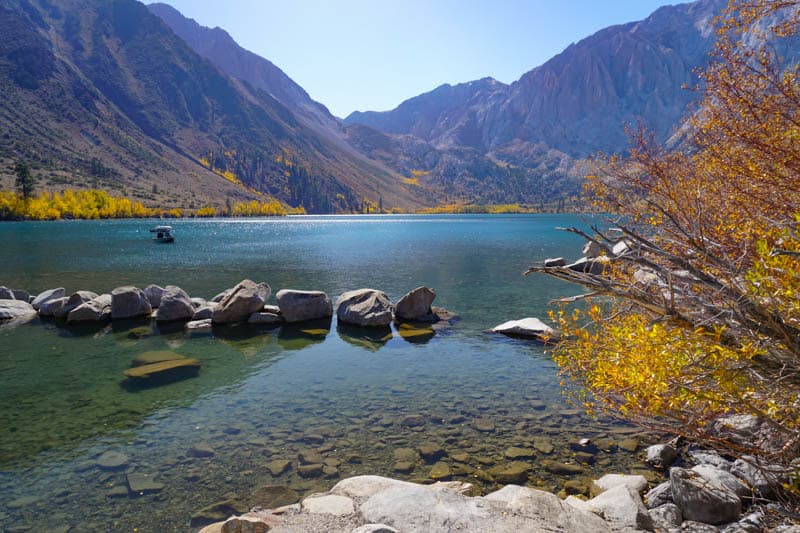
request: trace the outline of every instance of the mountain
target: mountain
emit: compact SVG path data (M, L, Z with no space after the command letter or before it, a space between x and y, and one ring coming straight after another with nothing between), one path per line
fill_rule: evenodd
M227 32L219 27L209 28L200 25L195 21L182 15L179 11L169 5L161 3L154 3L147 6L150 11L158 16L183 40L196 52L216 65L231 77L243 80L258 89L264 90L298 116L306 120L309 125L316 124L335 131L339 131L339 122L322 103L314 101L302 87L295 82L273 63L239 46Z
M4 159L6 174L13 159L22 157L32 162L45 186L91 185L118 190L149 203L199 207L205 203L223 204L227 198L240 199L272 195L292 205L302 205L311 212L358 211L365 200L403 208L419 206L419 197L396 173L360 154L338 134L322 134L340 128L330 114L275 68L282 90L268 90L226 73L199 54L142 4L131 0L0 0L0 128L0 158ZM326 124L309 127L315 115Z
M692 3L659 8L645 20L609 27L573 45L509 85L487 78L454 86L445 85L406 101L389 112L356 112L343 119L351 137L368 153L378 151L371 139L379 139L383 146L390 142L402 156L382 158L385 163L405 173L409 164L405 146L413 146L412 153L425 153L426 157L413 159L427 185L460 188L468 175L480 183L470 194L492 199L510 170L520 177L522 184L543 186L553 193L568 192L580 172L580 162L597 151L618 152L627 149L626 125L645 124L662 142L675 131L695 94L684 87L697 85L696 69L705 65L714 40L712 21L724 6L725 0L702 0ZM553 191L553 179L562 179L564 187ZM364 127L380 132L388 138L365 132ZM525 199L525 190L511 199Z

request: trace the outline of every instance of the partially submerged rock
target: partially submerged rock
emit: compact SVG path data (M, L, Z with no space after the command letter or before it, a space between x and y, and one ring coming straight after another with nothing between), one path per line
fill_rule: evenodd
M65 296L65 289L62 287L53 289L45 290L35 297L32 302L30 302L34 309L38 311L41 305L46 302L52 300L61 298Z
M386 327L391 323L392 319L391 303L384 292L366 288L346 292L339 296L336 303L337 315L339 322L364 327Z
M195 313L195 309L188 294L178 286L168 285L163 291L159 299L159 305L156 319L160 322L166 321L187 320L192 319Z
M111 312L112 296L109 294L102 294L93 299L78 306L67 315L67 323L86 322L97 322L111 318Z
M550 327L537 318L529 317L524 319L507 321L489 330L494 333L499 333L510 336L530 338L542 341L549 340L556 336L556 332Z
M400 321L434 322L438 320L431 307L436 295L433 290L425 286L421 286L412 290L399 299L395 307L395 318Z
M113 289L111 293L112 300L111 309L111 315L112 319L123 319L149 315L152 311L152 306L142 290L136 287L130 286L124 286Z
M238 284L220 301L218 306L213 310L212 319L215 323L233 323L246 321L252 313L260 311L271 294L271 288L265 283L256 283L248 279L244 279Z
M98 294L90 291L77 291L71 295L63 305L53 311L53 317L61 319L66 318L69 314L72 311L83 304L92 300L98 297Z
M160 305L161 299L165 289L159 286L154 284L150 284L143 291L148 300L153 308L158 308Z
M301 322L320 319L330 318L333 314L331 301L326 293L319 291L307 291L287 289L281 289L276 295L277 302L281 314L287 323Z
M251 324L270 325L279 325L283 323L283 317L279 315L273 313L267 312L256 312L251 314L247 321L247 322Z
M30 303L14 299L0 299L0 320L6 320L15 319L32 316L36 315L36 311Z

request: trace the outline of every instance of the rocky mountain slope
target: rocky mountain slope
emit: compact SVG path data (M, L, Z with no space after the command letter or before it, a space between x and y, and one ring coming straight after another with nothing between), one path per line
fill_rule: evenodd
M9 161L20 156L33 162L48 185L90 184L123 192L152 203L170 203L186 206L225 202L225 198L257 198L264 193L315 212L359 210L365 200L377 202L381 196L385 205L412 208L420 201L398 175L363 156L337 136L327 135L307 125L312 111L336 124L323 107L316 105L289 79L284 92L268 92L242 79L229 76L193 50L143 5L132 0L1 0L0 5L0 126L0 156ZM312 110L303 115L296 110L304 106ZM293 90L299 99L289 101Z
M397 149L404 155L425 153L412 161L425 173L425 183L445 185L464 183L466 174L481 178L479 195L493 196L493 183L502 188L506 173L515 172L528 187L538 180L543 186L536 191L565 192L580 172L575 163L598 151L615 152L627 149L625 126L641 122L653 130L660 141L666 139L679 124L695 94L685 89L698 83L694 71L706 64L713 42L712 19L725 5L724 0L702 0L688 4L661 7L645 20L607 28L575 44L509 85L487 78L454 86L446 85L406 101L388 112L355 112L344 120L351 138L366 151L381 152L379 146L413 146L413 150ZM403 173L409 165L408 157L382 158ZM565 180L564 187L553 187L553 180ZM364 127L383 133L386 137L364 131Z

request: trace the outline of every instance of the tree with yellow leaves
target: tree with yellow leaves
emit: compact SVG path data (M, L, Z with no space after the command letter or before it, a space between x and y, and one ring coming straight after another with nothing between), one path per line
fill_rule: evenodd
M780 57L776 43L796 33L800 16L800 0L733 0L719 20L718 40L710 66L703 73L704 93L680 149L666 150L643 131L634 132L630 157L600 160L598 174L589 178L587 187L602 212L614 214L608 225L596 225L591 233L570 228L587 239L603 258L584 270L536 265L528 272L541 272L586 286L590 292L566 301L588 300L586 307L571 311L562 306L553 316L564 336L553 353L565 376L586 386L576 393L589 409L607 409L643 424L712 444L734 455L752 454L787 467L800 455L800 89L797 66ZM730 414L753 414L762 424L762 431L745 443L718 430L717 421Z

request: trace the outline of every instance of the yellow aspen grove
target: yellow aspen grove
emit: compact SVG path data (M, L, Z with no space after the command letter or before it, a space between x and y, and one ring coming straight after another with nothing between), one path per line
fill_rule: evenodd
M751 454L787 468L787 485L798 491L796 458L800 455L800 88L797 65L779 56L780 40L796 33L800 16L800 0L735 0L718 20L718 41L710 65L702 74L703 98L690 117L680 146L670 151L661 146L645 131L634 131L630 156L602 158L586 186L599 211L614 214L590 233L574 228L605 258L581 272L569 268L534 265L528 272L540 272L586 286L589 293L566 300L551 314L564 336L553 352L565 379L581 384L576 395L588 408L609 410L646 425L717 446L731 455ZM729 438L714 425L721 417L733 414L753 414L762 422L762 432L745 443ZM567 309L566 304L578 300L586 304L576 310Z

